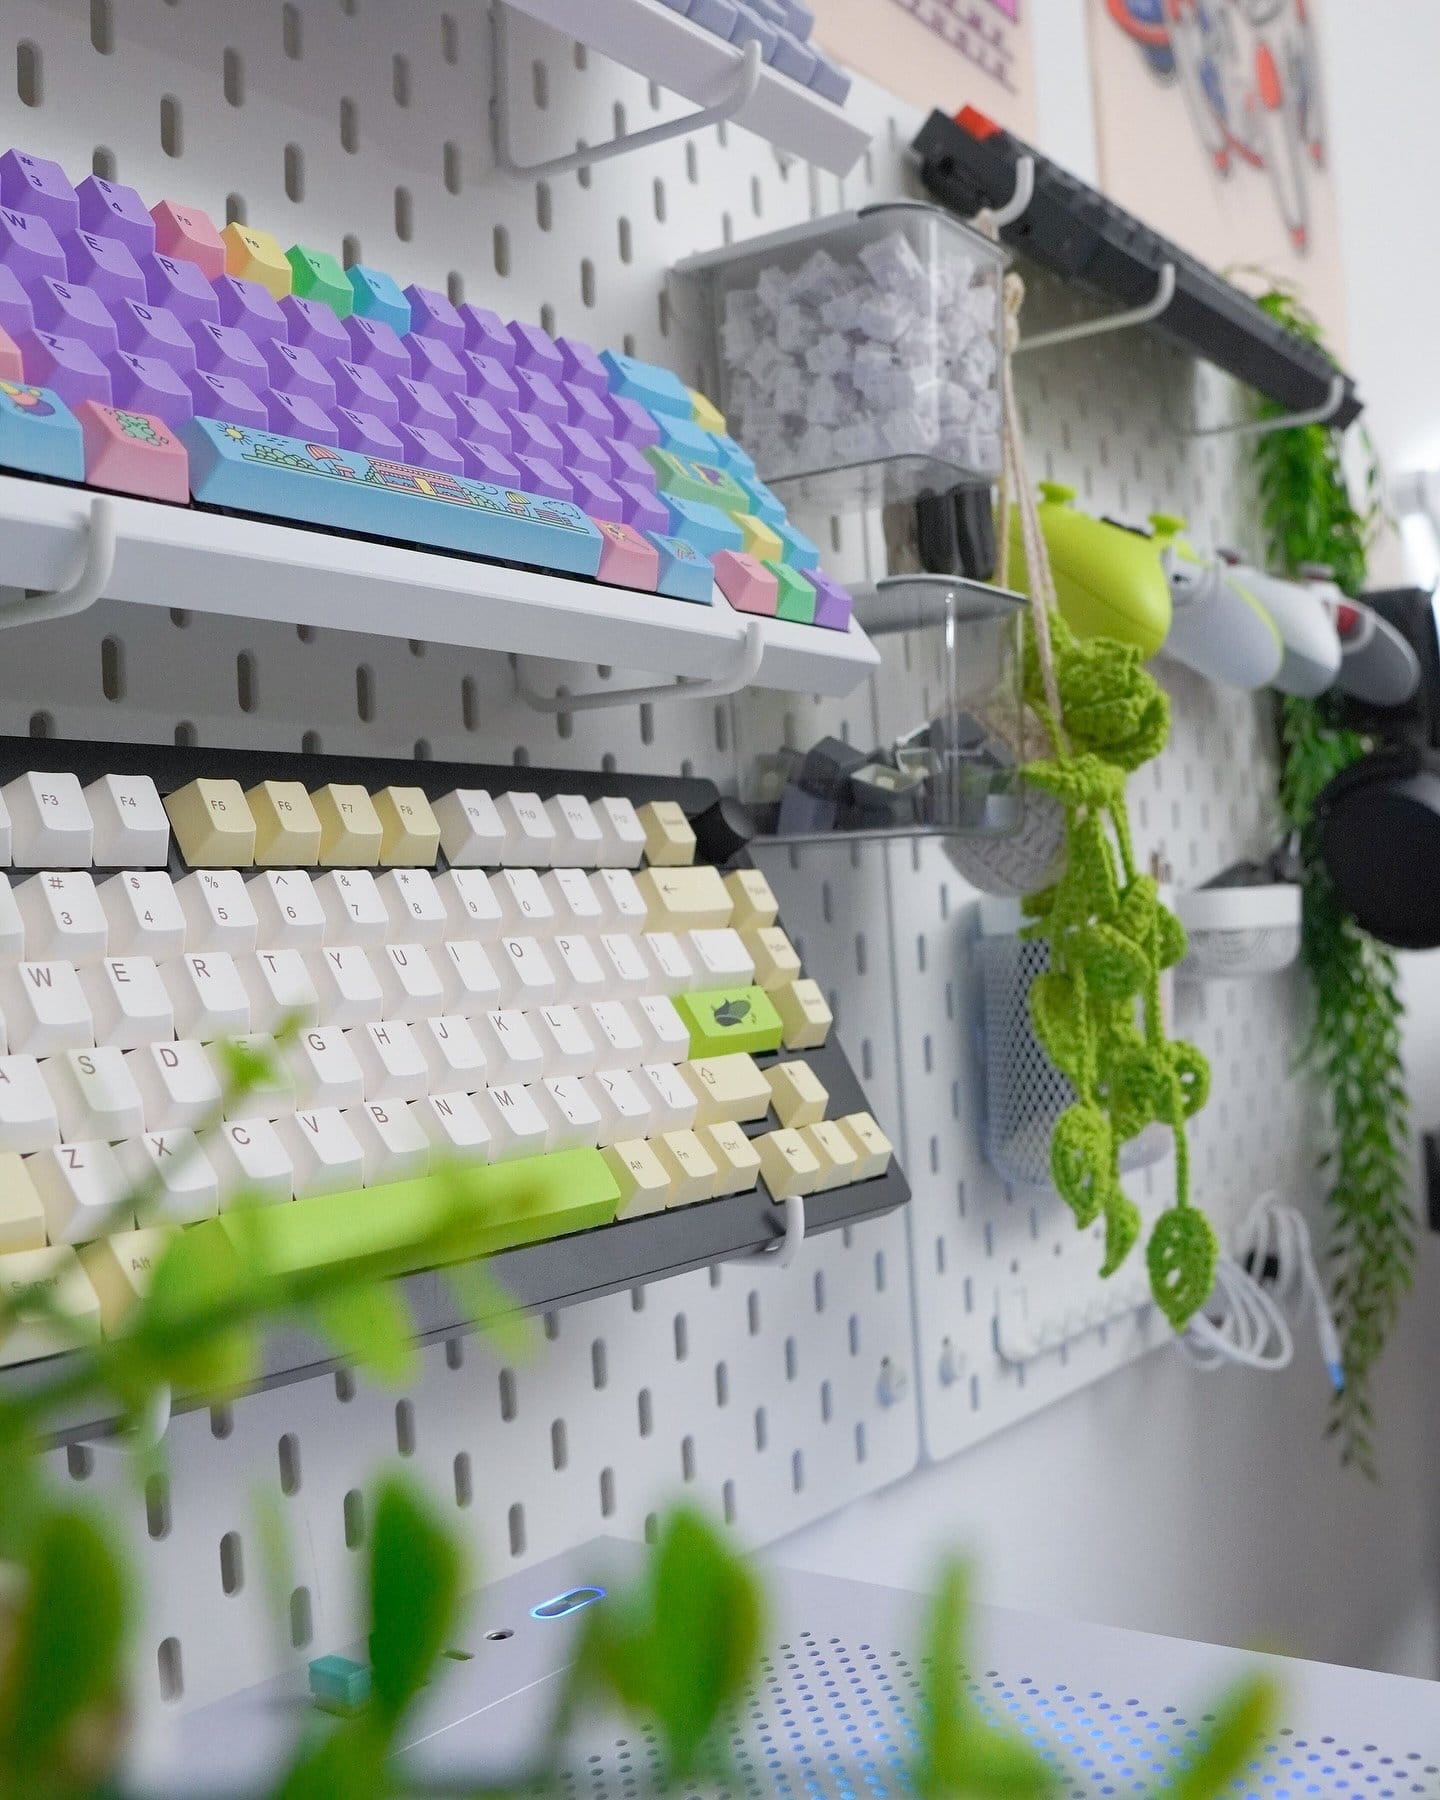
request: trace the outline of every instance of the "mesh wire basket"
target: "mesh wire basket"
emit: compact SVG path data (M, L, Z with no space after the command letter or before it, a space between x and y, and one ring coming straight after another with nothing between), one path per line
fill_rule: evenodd
M1179 973L1187 981L1251 978L1280 972L1293 963L1299 952L1301 936L1301 896L1298 887L1286 883L1261 886L1191 890L1178 896L1177 909L1190 944Z

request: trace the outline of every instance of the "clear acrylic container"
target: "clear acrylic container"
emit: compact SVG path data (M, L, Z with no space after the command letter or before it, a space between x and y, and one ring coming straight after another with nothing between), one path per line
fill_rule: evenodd
M711 392L767 482L786 488L786 498L836 511L883 505L998 477L1001 460L1002 273L1007 259L1004 250L935 206L903 201L837 215L688 259L673 270L678 301L701 327Z

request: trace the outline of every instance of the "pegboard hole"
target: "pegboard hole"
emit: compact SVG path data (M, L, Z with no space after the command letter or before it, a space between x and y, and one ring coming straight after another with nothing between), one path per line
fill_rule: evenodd
M357 1489L351 1489L344 1495L343 1508L344 1541L348 1549L357 1550L363 1546L365 1539L364 1495Z
M541 59L533 59L531 71L533 103L537 110L544 111L549 107L549 90L548 69Z
M518 1557L524 1554L526 1546L526 1530L524 1509L522 1503L516 1502L508 1510L508 1531L510 1551L513 1557Z
M313 1640L313 1613L311 1596L309 1588L301 1585L292 1591L289 1604L290 1639L293 1649L305 1649Z
M725 1408L729 1402L729 1376L727 1364L722 1360L715 1365L715 1391L717 1408Z
M299 7L290 0L285 0L282 10L282 45L285 56L290 60L299 60L303 53L302 19Z
M728 1524L734 1524L737 1514L737 1505L735 1484L733 1480L727 1479L722 1485L722 1503L724 1520Z
M408 58L399 52L392 57L392 93L395 103L402 108L410 107L412 95L411 65Z
M692 139L685 145L685 159L687 180L693 185L698 185L700 179L698 151Z
M447 65L454 66L459 62L460 49L458 25L455 16L445 12L441 17L441 48L442 58Z
M118 165L114 151L105 146L96 146L91 159L92 173L104 180L113 181L118 180Z
M555 309L549 302L545 302L540 306L539 313L541 328L552 337L556 335L557 330Z
M107 701L118 702L125 698L124 646L121 640L112 636L101 641L101 681L102 693Z
M508 229L502 224L497 224L493 229L492 237L493 249L493 260L496 274L502 278L509 277L511 266L511 249Z
M232 107L238 108L244 104L244 68L240 52L232 47L226 47L222 57L222 89L225 100Z
M361 244L357 235L348 232L341 239L342 266L347 270L360 264L363 260Z
M674 1320L674 1353L677 1362L684 1362L688 1356L688 1322L685 1313L677 1313Z
M395 1406L395 1427L397 1450L402 1457L409 1457L414 1455L416 1447L416 1435L415 1412L413 1402L407 1399L401 1399Z
M767 1410L763 1405L756 1408L753 1421L754 1438L756 1451L762 1453L768 1448L768 1415Z
M552 1466L556 1473L563 1471L568 1465L568 1436L565 1420L558 1418L552 1421L550 1433Z
M243 195L236 192L232 192L226 195L224 210L226 223L247 224L247 206Z
M461 192L463 177L463 159L460 145L453 140L446 140L442 147L442 179L447 192L454 196Z
M147 1531L150 1538L155 1541L163 1541L169 1537L172 1527L170 1492L168 1478L158 1470L147 1477L144 1486L144 1495Z
M548 182L540 181L536 185L535 193L537 226L542 231L547 232L551 230L553 219L552 191Z
M681 1463L682 1479L689 1484L696 1479L697 1466L695 1442L693 1435L686 1434L681 1443Z
M614 1514L616 1507L616 1487L614 1469L608 1466L601 1469L599 1481L601 1517L609 1518Z
M397 185L394 194L394 212L395 232L398 239L403 242L410 242L414 233L413 199L410 189L403 185Z
M666 191L664 182L661 178L656 177L653 184L653 208L656 221L661 224L666 223Z
M343 150L350 154L356 153L359 148L359 117L357 104L352 97L341 97L339 108L340 139Z
M650 1389L646 1387L639 1390L637 1397L637 1420L639 1436L646 1439L652 1435L654 1427L653 1402Z
M786 1338L784 1348L785 1370L787 1381L794 1381L798 1373L798 1346L796 1338L792 1335Z
M180 1640L175 1637L167 1637L157 1647L157 1668L161 1698L168 1703L175 1703L184 1696L184 1683Z
M517 1414L518 1407L516 1388L516 1379L513 1371L507 1368L500 1371L498 1380L501 1417L503 1422L513 1422Z
M114 45L113 32L113 17L111 0L91 0L90 11L90 40L93 48L98 54L108 55L112 53Z
M356 669L356 711L362 723L372 723L375 716L375 680L373 671L368 664L359 664Z
M241 1538L237 1532L230 1531L221 1538L219 1549L222 1589L226 1596L232 1597L241 1592L244 1585L243 1550Z
M94 1454L90 1447L82 1444L72 1444L66 1447L66 1457L67 1473L71 1479L78 1482L86 1480L93 1474L95 1463Z
M603 1391L608 1383L608 1355L605 1340L598 1338L592 1342L591 1351L592 1385L596 1391Z
M462 1451L455 1456L453 1463L453 1476L455 1499L458 1508L464 1509L469 1507L473 1500L473 1481L471 1457L468 1452Z
M23 40L16 45L16 84L18 99L29 108L42 106L44 96L42 56L38 45L29 40Z
M792 1490L797 1494L804 1492L805 1482L805 1469L803 1452L797 1448L792 1454L791 1463Z
M231 1406L222 1404L211 1407L209 1414L210 1429L213 1439L224 1441L232 1435L234 1427L234 1412Z
M633 238L630 220L622 215L617 222L617 250L620 262L628 266L633 260Z
M464 1366L465 1354L464 1338L453 1337L445 1340L444 1353L447 1370L458 1371Z
M255 660L251 652L240 652L236 660L236 681L237 703L241 711L248 714L254 712L258 704L258 681Z
M292 142L285 145L283 178L286 197L295 204L303 201L305 192L304 156L300 145Z
M357 1389L353 1372L347 1369L336 1370L334 1378L336 1398L341 1404L348 1404L354 1400Z
M277 1453L281 1490L285 1496L292 1497L300 1492L302 1481L300 1441L296 1433L284 1433L277 1442Z

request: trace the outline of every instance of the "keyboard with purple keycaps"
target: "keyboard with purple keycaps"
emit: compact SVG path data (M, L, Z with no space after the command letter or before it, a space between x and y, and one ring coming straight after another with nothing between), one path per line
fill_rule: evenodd
M763 61L780 73L837 105L845 103L851 80L810 41L815 14L798 0L663 0L666 4L715 36L741 46L752 40L758 43Z
M818 570L818 549L792 525L713 405L665 368L544 331L362 265L344 269L330 253L297 244L284 252L272 234L233 222L220 231L200 209L162 200L149 210L135 191L92 175L74 186L57 163L13 149L0 158L0 470L372 537L619 586L845 632L850 598Z

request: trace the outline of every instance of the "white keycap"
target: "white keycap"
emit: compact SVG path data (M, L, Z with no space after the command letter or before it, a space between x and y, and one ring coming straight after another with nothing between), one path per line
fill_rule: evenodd
M91 867L94 831L92 819L77 777L73 774L29 772L14 779L1 790L11 821L11 860L17 868L46 869L82 869Z
M275 1038L268 1033L254 1032L242 1036L222 1039L203 1048L221 1091L223 1112L227 1118L265 1117L272 1120L296 1110L296 1086L294 1076L281 1054ZM241 1053L245 1053L245 1080L236 1080L235 1067Z
M628 997L653 989L655 982L655 972L647 962L637 938L621 933L602 933L598 939L598 953L602 964L608 971L607 992L618 997Z
M101 882L96 890L107 921L109 952L115 956L144 955L158 961L181 954L186 946L186 919L168 874L157 871L126 870Z
M117 1157L133 1188L146 1184L154 1198L144 1217L147 1224L163 1221L184 1225L216 1216L219 1208L219 1180L215 1167L190 1130L147 1133L117 1146Z
M12 961L21 959L25 954L23 921L8 877L0 873L0 961Z
M423 1097L430 1085L427 1063L413 1028L402 1020L382 1020L348 1028L346 1035L362 1073L365 1097L369 1101L402 1102Z
M448 913L431 871L423 868L397 868L386 871L377 877L376 886L393 922L392 941L414 941L428 946L437 944L447 935Z
M401 1019L413 1024L423 1018L436 1016L444 1010L444 997L439 975L427 950L416 942L386 944L376 957L376 971L380 981L382 994L381 1016Z
M599 866L599 853L602 843L601 827L588 800L578 795L556 795L545 801L545 813L554 830L551 861L556 865L590 868Z
M261 950L286 948L305 949L319 946L325 939L327 921L323 907L310 875L303 870L265 870L246 884L247 893L257 916L257 945Z
M600 869L594 879L594 886L604 911L606 925L609 929L634 932L641 932L646 922L649 910L629 869Z
M391 935L389 914L372 873L367 869L337 869L325 873L314 880L313 887L326 921L324 943L340 945L381 946Z
M271 1033L292 1020L302 1025L316 1024L321 1019L319 996L303 953L297 948L264 949L235 958L235 965L248 1000L250 1009L250 1030Z
M537 940L530 936L507 936L501 939L494 961L500 978L503 1002L527 1010L545 1004L558 996L558 984L550 960Z
M92 876L87 872L48 870L21 883L13 892L25 929L26 956L32 960L61 958L78 964L104 956L108 941L108 925Z
M501 862L506 830L492 797L486 790L457 789L433 803L433 809L440 826L442 847L448 862L454 867L495 867Z
M4 1022L2 1049L21 1054L46 1055L92 1046L94 1040L91 1014L74 964L63 961L25 961L0 967L0 1016Z
M644 857L645 833L631 801L622 797L605 797L595 803L594 812L601 829L601 843L598 866L636 869Z
M635 1068L643 1059L643 1040L625 1004L615 1000L606 1000L590 1005L585 1014L587 1025L593 1027L597 1043L600 1063L605 1067L613 1066Z
M385 956L383 947L372 952L353 945L328 945L307 955L306 964L319 999L320 1017L326 1023L344 1026L358 1025L381 1016L384 1011L383 992L375 964Z
M448 921L447 937L461 939L473 936L487 937L503 925L500 902L487 875L481 869L450 869L437 878L435 885L445 907Z
M371 1187L417 1178L425 1174L430 1163L431 1147L425 1131L406 1103L389 1100L374 1100L347 1112L345 1119L361 1148L363 1185Z
M517 1083L490 1088L475 1098L482 1114L490 1124L493 1138L493 1160L498 1161L541 1154L545 1151L549 1128L545 1116L529 1087Z
M551 1151L580 1147L593 1147L597 1144L602 1116L585 1083L578 1076L560 1076L546 1079L531 1091L546 1121L547 1129L546 1148Z
M698 1102L696 1094L677 1068L668 1063L647 1063L638 1072L638 1079L653 1103L651 1136L692 1127L696 1121Z
M549 871L542 878L542 884L551 902L554 914L554 929L556 933L582 933L598 931L607 923L605 913L590 877L583 869L566 867Z
M500 908L502 928L514 932L525 932L535 935L548 935L555 923L554 910L541 878L532 868L503 869L493 878L492 887Z
M662 991L672 995L700 985L693 966L677 934L664 931L642 933L640 940L659 974L658 988Z
M602 1145L655 1135L659 1128L653 1125L654 1107L650 1094L642 1087L632 1072L624 1069L610 1068L598 1071L588 1086L601 1115L598 1142Z
M165 869L169 852L169 820L153 780L145 775L106 775L88 785L83 792L94 828L92 859L97 867L124 869Z
M501 1004L501 983L499 974L489 953L477 940L446 941L434 960L441 980L445 1011L472 1018Z
M12 833L10 817L3 790L0 790L0 866L8 866L12 863L11 844Z
M41 1073L41 1065L33 1056L0 1056L0 1151L27 1153L56 1144L61 1136L53 1096Z
M551 944L552 962L557 978L557 994L560 1001L581 1005L601 999L607 994L607 975L592 939L560 934Z
M631 1009L645 1043L645 1058L646 1062L679 1063L689 1058L690 1034L669 996L651 994L639 997Z
M236 954L256 949L258 938L258 921L243 878L237 869L203 869L183 877L174 888L186 922L186 945L190 951L214 949Z
M175 1011L176 1031L180 1036L208 1042L218 1037L242 1035L250 1030L250 1001L233 959L227 951L192 952L157 965Z
M292 1158L271 1121L261 1117L249 1117L226 1122L206 1139L207 1153L217 1176L221 1211L239 1199L256 1204L286 1204L294 1198L294 1175Z
M100 1140L112 1143L143 1132L146 1124L141 1095L121 1049L111 1044L91 1049L65 1052L45 1060L40 1070L53 1099L63 1142L71 1143Z
M586 1075L597 1066L597 1051L594 1041L575 1006L559 1004L540 1008L530 1014L531 1023L541 1044L544 1068L547 1076Z
M294 1170L294 1192L297 1199L362 1187L364 1170L361 1146L340 1110L333 1107L301 1111L276 1122L275 1131L291 1157Z
M508 792L499 797L496 804L504 835L499 860L504 866L542 868L553 862L554 828L538 795L530 792Z
M144 1044L168 1041L174 1037L174 1014L170 997L154 960L147 956L110 957L79 969L79 978L92 1015L96 1042L128 1050Z
M487 1114L467 1092L459 1090L430 1096L412 1104L412 1115L430 1142L436 1161L458 1157L473 1161L490 1161L493 1149L493 1130Z
M544 1072L543 1058L538 1038L524 1014L515 1009L495 1009L472 1021L486 1056L488 1081L492 1084L512 1085L541 1078Z
M703 986L749 984L753 981L755 973L754 960L739 934L733 927L691 930L687 933L688 945L693 954Z
M118 1221L111 1210L127 1195L132 1185L111 1146L103 1140L50 1147L27 1159L25 1168L38 1194L45 1214L47 1233L52 1244L91 1242L118 1223L124 1225L124 1214Z
M421 1022L414 1030L417 1049L427 1073L421 1087L421 1094L432 1089L440 1092L458 1089L473 1092L484 1086L488 1059L481 1039L468 1019L455 1013Z
M361 1105L366 1095L361 1066L344 1030L334 1026L307 1029L283 1049L282 1056L296 1082L296 1109L343 1109Z
M128 1065L141 1093L146 1122L151 1131L201 1127L220 1115L222 1083L203 1046L197 1040L185 1039L174 1042L146 1045L125 1053Z

